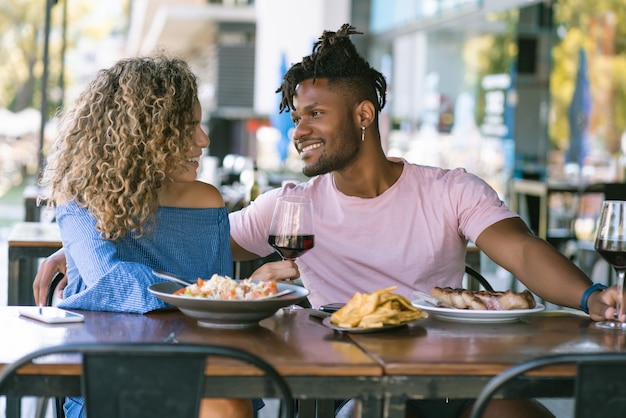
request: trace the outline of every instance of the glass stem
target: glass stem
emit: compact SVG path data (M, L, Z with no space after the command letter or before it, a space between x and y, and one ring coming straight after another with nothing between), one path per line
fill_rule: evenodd
M617 278L617 282L618 296L616 304L616 312L614 316L617 321L622 314L623 316L624 302L624 281L626 270L622 268L618 269L616 267Z

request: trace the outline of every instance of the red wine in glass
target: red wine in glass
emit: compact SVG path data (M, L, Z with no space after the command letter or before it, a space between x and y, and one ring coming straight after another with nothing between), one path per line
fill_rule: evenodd
M311 199L303 196L290 195L278 197L277 199L268 233L268 242L281 256L285 260L295 260L314 246L313 217L313 208ZM283 308L283 312L289 312L299 307L295 305L291 305Z
M277 199L268 235L268 242L281 256L285 260L295 260L303 254L314 247L313 216L312 200L306 197L293 195L282 196Z
M601 212L595 239L594 248L601 256L605 260L611 265L617 274L618 299L616 304L614 320L602 321L596 324L599 328L626 330L626 322L618 322L618 314L624 311L624 279L626 272L626 201L604 201Z
M595 249L602 257L606 261L615 269L626 269L626 241L612 241L610 242L601 242L596 245Z
M295 260L314 246L314 235L302 235L280 236L269 234L268 243L280 253L283 259L290 260Z

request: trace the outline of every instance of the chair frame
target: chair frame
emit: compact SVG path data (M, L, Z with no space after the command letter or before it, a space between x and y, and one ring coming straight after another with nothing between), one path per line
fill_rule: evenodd
M481 285L482 285L485 290L490 291L494 291L493 287L491 285L485 277L477 271L471 267L467 265L465 267L465 272L471 279L475 280Z
M594 418L598 416L602 416L601 407L608 408L610 398L626 399L626 387L623 383L624 376L626 376L626 352L602 352L600 353L574 353L558 354L540 357L523 362L509 368L489 380L479 394L472 408L470 418L480 418L493 395L511 381L530 371L548 366L567 364L577 364L577 371L574 397L576 401L575 418ZM626 402L618 405L611 405L611 416L626 416Z
M234 359L251 364L264 373L265 377L271 381L281 399L281 417L292 418L294 414L294 400L289 385L276 369L260 357L238 348L215 345L203 345L152 343L77 343L52 346L37 350L4 367L0 372L0 388L10 385L12 379L18 376L18 370L41 357L54 354L82 354L83 373L81 377L81 391L84 398L87 415L92 418L116 416L118 412L104 407L115 407L118 402L113 402L114 396L125 401L125 406L131 408L124 417L131 418L167 416L164 407L182 408L186 415L177 413L173 416L197 418L201 399L204 391L204 367L208 357L214 356ZM143 375L151 372L151 379L136 379L134 383L127 382L137 375ZM173 398L175 402L154 404L155 399L160 400ZM164 392L157 393L158 389L166 391L168 396L163 396Z
M46 306L52 306L53 304L55 293L58 286L60 282L64 277L64 274L60 272L57 272L55 276L53 278L48 288L48 291L46 297Z

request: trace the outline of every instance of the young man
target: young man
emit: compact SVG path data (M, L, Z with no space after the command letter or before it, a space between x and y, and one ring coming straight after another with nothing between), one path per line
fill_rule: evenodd
M358 54L348 36L357 32L350 25L345 25L337 32L325 32L313 48L312 54L290 68L279 90L282 95L281 111L290 110L295 126L293 141L303 161L303 173L313 178L308 183L288 186L261 195L247 208L231 214L231 247L236 260L271 253L266 240L275 200L279 195L300 194L313 198L315 214L315 247L298 260L302 282L311 291L310 300L314 306L332 302L345 302L356 292L367 292L396 284L397 292L409 297L415 288L427 292L435 285L459 287L463 275L467 242L472 241L494 261L511 272L536 294L556 304L578 308L584 293L592 284L585 274L547 243L533 235L518 215L510 211L486 183L462 169L450 170L413 165L403 160L387 158L382 149L378 116L385 103L386 83L384 77ZM468 414L471 400L462 401L411 401L408 407L410 416L429 417L456 417ZM552 416L542 405L530 400L501 400L490 403L486 417L545 417ZM597 291L587 297L594 319L602 319L607 308Z
M358 54L348 35L359 33L346 23L338 32L326 32L314 46L312 54L290 68L278 92L282 94L281 111L290 110L295 126L293 141L303 161L303 173L314 178L307 182L266 192L245 209L230 214L232 251L235 259L242 260L270 254L273 250L267 243L267 234L276 197L285 194L302 194L313 198L315 213L315 247L297 261L303 283L311 290L310 298L314 306L348 299L357 291L370 291L381 286L398 285L398 291L409 296L414 288L429 292L432 286L459 286L464 272L466 243L472 241L495 262L509 271L542 299L564 306L579 308L584 293L592 284L585 274L551 246L534 235L516 213L511 212L487 183L461 169L447 170L410 164L401 159L387 158L382 148L378 122L379 113L385 104L386 80ZM592 318L596 320L612 317L616 288L588 294L587 304Z
M312 178L308 182L266 192L245 209L230 214L232 251L234 260L244 260L269 255L273 250L267 241L274 204L279 195L296 194L310 196L314 201L315 247L298 259L296 267L288 262L268 263L253 278L297 277L298 271L314 306L334 302L346 302L357 292L367 292L394 284L398 293L410 297L414 289L429 292L434 285L459 287L463 276L467 241L472 241L495 262L509 271L542 299L564 306L588 309L594 321L612 317L617 293L616 287L596 292L587 276L545 241L535 237L518 215L510 211L487 183L461 169L448 170L411 164L401 159L387 158L381 144L378 116L386 100L386 80L357 53L349 36L358 33L348 24L336 32L324 32L311 54L289 69L279 90L282 96L281 111L290 110L295 126L293 141L303 161L303 172ZM416 401L409 404L409 416L466 417L472 400L450 402ZM486 417L548 417L551 413L532 401L500 400L490 404ZM62 254L47 259L33 284L37 300L43 301L51 278L56 270L64 269Z

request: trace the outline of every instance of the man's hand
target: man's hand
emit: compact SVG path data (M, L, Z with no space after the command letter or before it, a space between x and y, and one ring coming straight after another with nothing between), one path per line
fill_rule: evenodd
M33 284L33 290L36 306L45 306L48 292L50 284L57 273L66 273L66 259L63 249L60 249L49 257L43 260L35 278ZM56 295L58 298L62 298L63 290L67 285L67 279L65 276L56 287Z
M592 292L588 299L589 312L592 319L596 321L611 320L614 318L615 310L619 295L617 286L614 285L602 291ZM626 314L622 313L619 319L620 322L626 322ZM624 312L624 306L621 311Z
M264 264L251 274L250 279L259 281L280 280L293 280L299 277L300 274L297 266L295 262L287 260L283 261L269 262Z

